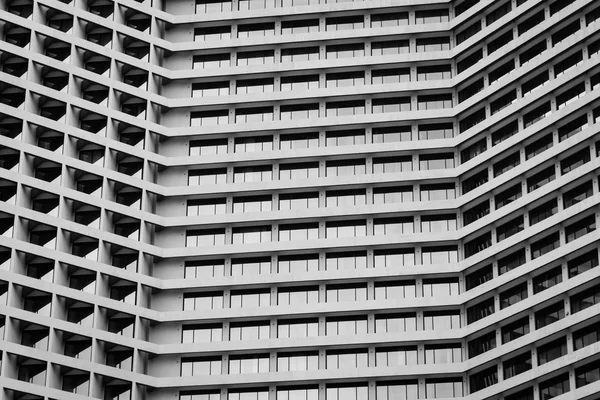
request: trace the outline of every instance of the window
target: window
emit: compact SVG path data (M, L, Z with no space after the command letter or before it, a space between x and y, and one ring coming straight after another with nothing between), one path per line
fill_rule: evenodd
M454 153L437 153L435 154L425 154L419 155L419 169L423 170L450 169L455 167L454 157Z
M224 81L222 82L216 82L196 83L192 84L192 98L197 98L215 96L224 96L229 95L229 81Z
M326 400L362 400L368 398L368 384L366 383L362 384L358 383L349 383L345 384L326 384Z
M301 223L299 224L285 224L279 225L279 241L309 240L318 239L318 223Z
M231 57L229 53L223 54L217 54L195 55L193 58L193 69L201 69L220 68L229 67L231 63Z
M581 150L574 154L566 158L560 162L562 176L585 164L590 161L590 152L588 147Z
M250 227L233 227L233 244L243 244L262 243L271 241L271 226L254 226Z
M232 3L231 0L196 0L196 14L203 13L215 13L227 11L231 11L232 7L231 6Z
M272 22L268 23L264 23L244 24L239 24L237 28L238 30L238 38L255 37L261 37L265 36L274 35L275 31L275 24Z
M441 345L425 345L425 364L440 364L455 363L462 362L461 344L443 344Z
M488 77L489 79L489 83L491 84L513 71L515 68L515 61L514 59L510 59L509 61L503 64L490 72Z
M463 118L459 121L459 125L460 133L462 133L482 122L486 119L486 113L484 107Z
M194 41L200 41L223 40L231 39L231 26L214 26L210 27L196 28L194 32Z
M307 76L287 76L281 77L281 92L289 91L319 89L319 82L318 75L309 75ZM284 137L299 136L303 134L293 134L291 135L282 135L282 141ZM317 144L318 147L318 141Z
M200 391L181 391L179 396L179 400L220 400L220 390L209 390L207 391L204 390Z
M564 318L565 314L564 303L561 301L553 305L547 307L535 313L536 329L540 329L557 321Z
M534 45L527 50L520 54L519 58L520 60L520 65L522 66L545 51L547 50L547 45L546 40L543 40L538 43Z
M319 146L318 137L318 131L313 133L289 134L285 135L281 135L280 142L280 146L281 150L293 150L300 149L315 148Z
M427 125L419 125L419 140L432 140L439 139L450 138L454 137L452 124L431 124Z
M265 79L252 79L240 80L236 81L236 88L237 94L252 94L270 92L274 91L274 82L272 78L267 78Z
M233 197L233 213L241 213L264 212L271 211L272 200L271 195L264 195L260 196Z
M269 354L261 354L255 355L253 354L245 355L229 355L229 375L239 374L260 373L269 372Z
M243 290L231 290L230 296L231 308L248 308L270 306L270 289L245 289Z
M233 259L232 260L232 276L252 275L269 274L271 271L271 261L270 257L265 257L263 258Z
M375 361L377 367L397 366L406 365L417 365L417 347L383 347L381 348L376 348Z
M465 163L486 151L487 149L487 142L485 138L476 142L464 149L460 153L461 159L461 163Z
M407 25L409 24L407 12L394 12L396 13L389 12L391 13L379 14L373 14L370 16L371 20L371 28L390 27Z
M524 317L514 322L502 327L501 331L502 339L502 343L504 344L521 337L529 334L530 330L529 317Z
M445 215L423 215L421 218L421 233L433 233L453 231L457 230L457 222L455 214L449 214Z
M521 186L522 185L518 184L506 190L495 196L496 209L498 209L513 202L522 196Z
M209 291L211 292L191 293L184 293L183 306L183 311L200 310L223 309L223 291Z
M577 222L570 225L565 228L566 242L568 243L583 236L596 230L596 222L595 215L593 214Z
M300 287L280 287L277 291L278 305L300 305L315 304L319 302L318 295L319 290L318 286L304 286Z
M319 107L317 103L312 104L304 104L282 105L280 108L280 120L294 120L315 118L319 118Z
M481 30L481 22L482 21L478 20L477 21L468 27L463 29L459 32L456 35L456 44L458 45L467 40L471 37L473 36Z
M532 364L531 355L530 351L520 355L503 362L503 369L504 373L503 375L504 379L508 379L522 373L532 369Z
M573 54L564 59L558 62L554 66L554 70L555 78L563 74L572 68L578 65L583 62L583 55L581 49Z
M457 62L457 71L459 74L465 71L475 65L479 61L483 59L483 53L482 49L478 49L467 56L463 58Z
M362 86L365 82L364 71L352 71L354 72L334 73L330 73L326 74L326 84L328 88L333 87L339 87Z
M464 250L465 258L472 256L486 249L492 245L491 238L491 232L482 235L469 241L464 243Z
M434 9L432 10L420 10L416 11L416 24L422 24L441 23L449 21L449 13L448 9Z
M511 90L511 91L491 102L491 114L493 115L498 112L511 105L517 100L516 90Z
M417 381L382 381L380 382L376 382L376 400L394 400L398 399L409 400L418 400L418 385Z
M529 388L522 390L519 391L513 394L506 396L505 397L506 400L533 400L534 398L533 391L533 387L529 387Z
M342 131L326 132L326 145L329 146L360 145L365 143L365 134L364 130L350 130L348 131Z
M262 51L257 51L237 52L237 66L248 65L257 65L272 64L274 61L274 50L260 50Z
M293 179L299 179L318 178L318 162L308 162L306 163L281 164L279 168L279 176L280 180Z
M408 171L412 171L412 158L409 156L399 156L395 157L382 157L373 159L373 174L388 173L392 173Z
M280 194L279 199L279 210L294 210L312 208L318 208L318 192L314 192L312 193L285 193Z
M190 126L194 127L199 126L212 126L219 125L228 124L228 110L213 110L211 111L201 111L193 112L189 115L191 115Z
M365 104L363 100L355 100L351 101L327 102L326 105L326 117L344 116L363 115L365 112Z
M416 52L427 52L449 50L450 48L450 41L449 37L436 37L432 38L416 38Z
M366 204L366 189L356 189L354 190L346 190L326 191L326 207L348 207L364 205Z
M374 255L374 268L394 268L411 265L415 265L415 256L414 249L391 249L387 250L375 250Z
M484 184L488 182L489 177L488 176L488 171L489 170L485 169L463 180L462 184L463 194L466 194Z
M409 234L414 232L414 225L412 217L386 217L388 218L374 219L374 235L398 235Z
M590 345L599 341L600 341L600 323L597 322L578 330L573 333L574 350L578 350L582 348Z
M206 155L210 155L223 154L227 153L227 139L214 139L212 140L196 140L190 141L190 156Z
M297 47L293 48L285 48L281 50L281 63L290 62L298 62L319 60L320 56L319 49L318 47ZM283 79L282 82L283 85Z
M299 34L304 33L319 32L319 19L309 19L307 20L300 20L282 21L282 35L291 34Z
M361 368L368 367L368 349L355 349L333 350L326 350L326 363L327 369L352 368Z
M225 245L225 229L205 229L203 230L191 230L186 232L186 247L197 247L208 246Z
M525 262L525 249L523 248L507 256L503 257L498 260L498 265L499 275L506 273L524 264Z
M184 325L182 328L182 343L197 343L218 342L222 341L222 323L213 323L211 324L189 325Z
M575 370L576 380L576 387L578 388L592 383L600 380L600 366L596 365L596 363L591 363L584 366L580 367Z
M213 357L181 358L181 377L209 375L221 375L221 362L222 364L221 356Z
M326 335L330 336L344 335L367 334L367 315L363 316L346 316L326 317Z
M440 311L424 312L423 320L424 322L424 330L434 330L438 331L448 329L457 329L461 327L460 318L460 311Z
M565 106L574 102L585 94L585 84L582 82L569 89L568 89L561 93L556 95L556 100L557 108L560 109Z
M592 287L574 295L570 297L571 309L571 313L576 313L599 303L600 303L600 286L597 285Z
M533 209L529 213L530 225L534 225L541 221L550 217L558 212L558 206L557 199L555 198Z
M390 55L405 54L409 53L409 40L392 40L389 41L372 42L371 47L371 56L381 56Z
M373 189L373 200L374 204L382 204L399 203L410 202L414 201L414 194L413 189L410 185L405 187L381 187Z
M500 309L503 309L519 302L527 298L528 296L527 288L527 284L525 281L524 283L517 285L512 288L500 293Z
M463 212L463 219L464 227L480 219L489 214L490 210L490 204L488 200L487 200L482 203L471 208Z
M563 125L558 128L559 140L561 142L578 133L588 127L587 115L583 115L576 118L572 121Z
M208 215L226 214L226 198L220 198L218 199L207 199L187 200L187 216Z
M420 186L421 192L421 201L431 201L448 200L456 198L456 191L453 183L449 184L436 184L422 185Z
M373 136L373 143L387 143L392 142L411 141L411 129L409 125L404 127L395 127L377 128L373 128L372 132Z
M557 232L550 235L531 244L532 259L537 258L559 247L560 246L559 233Z
M411 111L411 106L410 97L400 97L398 98L381 98L372 100L372 114L396 112Z
M349 238L353 237L366 236L366 220L352 220L350 221L330 221L326 222L326 238Z
M416 298L416 285L415 281L380 281L375 283L375 299L379 300L384 299L393 299Z
M234 167L234 183L247 182L257 182L270 181L272 178L272 165L263 165L259 166Z
M417 81L430 81L448 79L452 79L451 69L450 65L434 65L428 66L417 67Z
M499 242L508 238L524 230L524 220L522 215L512 220L497 227L497 241Z
M394 69L389 69L373 70L371 74L372 80L372 84L390 84L404 82L410 82L410 68L392 68Z
M540 382L539 386L540 396L540 400L548 400L570 391L569 382L569 374L565 373L543 382Z
M265 122L273 120L273 107L252 107L254 108L235 109L235 122L238 123Z
M251 340L269 339L270 322L268 321L254 321L232 322L230 324L230 341Z
M326 288L327 302L335 302L358 301L367 301L367 287L366 283L364 284L345 284L327 285Z
M496 333L494 330L475 339L468 341L468 348L469 358L472 358L491 350L496 348Z
M521 36L525 33L545 20L544 11L545 10L540 10L540 11L536 13L523 22L518 25L518 35Z
M569 278L571 278L587 271L598 266L598 255L597 250L594 249L568 262L567 266L568 268Z
M327 59L338 59L342 58L363 57L365 56L364 47L364 43L355 43L353 44L331 45L326 46L326 51Z
M555 168L553 165L527 179L528 192L531 192L539 188L552 181L556 178Z
M426 397L427 399L444 398L463 397L463 384L461 378L450 379L452 378L445 378L443 379L425 379Z
M490 281L493 277L493 270L492 265L487 265L467 275L466 276L466 290L470 290L485 283L485 282Z
M486 388L490 386L498 383L498 369L496 365L473 374L469 376L470 390L471 394Z
M228 395L227 400L268 400L269 396L268 388L260 389L262 388L252 388L250 389L228 389ZM242 5L240 3L240 8Z
M581 28L579 19L577 19L555 33L551 35L552 41L552 46L556 48L556 45L577 32Z
M366 173L366 159L359 159L357 160L346 160L326 161L326 177L333 177L362 175Z
M307 337L311 337L318 336L318 318L310 318L306 319L279 320L277 321L278 331L278 338L288 338Z
M184 272L184 278L189 279L197 279L201 278L203 279L221 276L224 276L224 260L208 260L204 261L190 261L186 262Z
M436 247L422 248L422 265L430 265L441 264L454 263L458 262L458 251L456 246L440 246Z
M417 330L416 325L416 314L375 314L375 329L376 333L413 332Z
M193 170L189 171L188 186L204 185L217 184L222 184L226 182L226 168L213 168L215 169Z
M513 40L513 33L512 29L506 32L488 44L488 54L491 54L504 46L509 43Z
M549 73L547 69L522 84L522 91L523 97L530 93L535 89L544 85L549 81Z
M494 298L490 298L470 307L467 308L467 323L469 324L473 323L490 315L495 312Z
M310 272L318 271L318 254L312 254L307 255L295 255L279 256L277 266L278 270L276 271L279 273Z
M366 252L346 252L342 253L326 253L326 270L330 271L335 270L346 270L359 269L366 268Z
M292 371L299 371L318 370L318 351L310 351L308 352L299 352L277 353L277 372Z
M490 25L501 18L502 17L510 12L512 8L510 3L512 2L508 1L491 12L486 16L486 26Z

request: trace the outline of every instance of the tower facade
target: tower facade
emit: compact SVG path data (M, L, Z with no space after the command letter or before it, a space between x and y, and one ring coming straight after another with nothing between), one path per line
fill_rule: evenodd
M600 215L600 5L594 0L353 0L2 0L0 16L0 400L410 400L464 398L472 400L600 399L600 284L598 219Z

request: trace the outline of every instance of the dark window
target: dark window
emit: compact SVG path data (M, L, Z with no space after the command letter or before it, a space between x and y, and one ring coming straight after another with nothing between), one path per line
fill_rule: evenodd
M456 44L458 45L465 41L476 34L477 33L481 30L481 21L477 20L475 23L457 33L456 36Z
M570 390L569 383L569 377L568 372L543 382L539 383L540 396L540 400L548 400L555 397L562 395Z
M550 4L550 14L551 16L555 14L568 6L573 3L574 3L575 0L558 0Z
M588 25L594 22L599 19L600 19L600 7L598 7L586 14L586 25Z
M501 328L501 332L502 336L502 343L504 344L521 337L529 334L530 330L529 317L524 317Z
M520 65L523 65L546 50L547 48L546 40L544 39L538 43L527 50L520 54L519 59L520 57Z
M508 379L512 377L527 371L532 368L532 361L530 351L515 357L508 360L503 363L503 369L504 373L503 375L504 379Z
M505 396L505 400L532 400L534 399L533 394L533 387L528 388L515 393L511 395Z
M460 120L459 125L460 131L461 133L471 128L484 121L486 117L485 109L483 108Z
M491 232L489 232L468 242L464 243L465 259L480 252L486 249L491 246Z
M518 184L506 190L495 196L495 201L496 209L500 208L511 203L522 196L521 184Z
M488 199L486 201L463 212L463 218L464 226L466 226L473 222L474 222L488 214L489 214L490 210L490 205Z
M593 214L589 216L568 226L565 228L566 240L567 243L579 238L596 230L596 222L595 215Z
M536 330L551 324L564 318L565 316L564 302L561 301L557 303L547 307L535 313Z
M496 346L496 332L492 331L482 336L472 340L468 342L468 348L469 358L472 358L476 356L484 353L495 348Z
M568 37L576 33L581 28L579 19L577 19L571 23L558 31L551 36L552 40L552 46L555 47L559 43Z
M578 350L582 348L590 345L599 341L600 341L600 321L574 332L573 334L574 350Z
M466 290L470 290L484 283L493 279L493 272L492 265L487 265L467 275L466 276Z
M510 123L497 130L492 133L492 145L494 146L509 138L518 133L518 122L515 120Z
M535 89L543 85L549 81L549 74L548 70L544 70L544 71L533 77L528 80L522 84L522 95L524 96L526 95Z
M527 288L527 283L525 282L510 289L500 293L500 308L503 309L523 300L528 297Z
M526 128L543 119L551 112L551 106L550 102L546 102L527 113L523 115L524 127Z
M581 367L580 367L575 370L576 380L576 387L578 388L592 383L600 380L600 365L596 362L594 362Z
M499 242L508 238L520 232L524 229L524 221L523 216L520 216L504 224L499 226L496 231L497 231L497 241Z
M575 313L600 303L600 285L595 285L590 288L574 295L570 297L571 307L571 312Z
M549 235L544 238L537 241L531 244L531 249L532 259L535 259L556 249L560 247L559 232L555 232L554 234Z
M561 93L556 95L556 100L557 108L559 109L566 105L570 102L574 101L580 97L585 94L585 84L582 82L569 89L568 89Z
M515 67L514 61L512 58L511 60L507 62L499 67L493 70L489 73L489 82L490 84L496 81L511 72Z
M520 154L518 151L497 162L493 166L494 178L512 169L520 164Z
M526 20L518 25L518 35L520 36L539 24L544 21L545 17L544 14L544 10L540 10L540 11L536 13Z
M480 1L478 0L466 0L459 4L460 5L455 6L455 15L456 17L468 10L468 9L472 7Z
M470 375L469 379L470 387L470 393L474 393L497 383L498 383L498 370L496 365L495 365L484 370L471 375Z
M486 26L488 26L510 12L511 10L511 3L512 2L508 1L502 5L497 8L491 12L486 16Z
M538 365L542 365L556 359L561 357L567 354L567 348L566 337L563 337L541 346L537 348L538 358Z
M461 163L465 163L480 154L481 154L487 150L487 142L485 138L474 143L468 147L461 151Z
M576 118L572 121L558 128L559 141L563 141L576 134L586 128L588 124L587 113Z
M474 65L483 58L483 53L482 49L478 49L478 50L474 52L460 61L457 62L457 71L459 74L463 72Z
M581 150L574 154L561 161L560 165L561 167L561 172L563 175L568 173L590 161L590 153L589 148L586 147L585 149Z
M587 271L598 266L599 262L598 257L598 251L595 249L574 259L568 262L567 267L568 265L569 278L571 278Z
M528 192L531 192L539 188L552 181L556 178L556 174L554 164L527 179Z
M533 286L534 294L537 294L562 282L562 267L558 266L547 271L533 278Z
M529 213L530 226L534 225L541 221L550 217L558 212L558 203L556 198L555 198L531 210Z
M499 259L498 262L499 275L506 273L524 264L525 262L525 248L517 251L509 255Z
M467 193L488 182L488 171L489 170L485 169L464 180L462 184L463 194L467 194Z
M572 55L558 62L554 66L554 73L556 77L563 73L569 69L577 65L583 61L583 55L582 51L578 51Z
M488 54L490 54L496 51L507 44L511 41L513 40L513 34L512 29L506 32L488 44Z
M489 299L481 302L473 306L467 308L467 323L469 324L473 323L490 315L495 312L494 301L494 297Z
M536 141L525 147L526 157L527 160L539 154L553 146L553 139L552 134L548 134L540 138L536 140Z

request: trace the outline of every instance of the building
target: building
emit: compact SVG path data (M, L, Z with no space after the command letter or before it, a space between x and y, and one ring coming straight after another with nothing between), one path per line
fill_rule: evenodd
M600 400L600 284L598 219L600 215L600 3L592 0L355 0L3 0L0 6L0 339L0 400L73 400L89 398L128 400L397 400L464 398L471 400Z

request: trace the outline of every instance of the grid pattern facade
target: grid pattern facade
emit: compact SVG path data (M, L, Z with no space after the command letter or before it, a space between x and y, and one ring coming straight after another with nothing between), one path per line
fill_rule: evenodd
M0 400L74 400L88 398L119 400L403 400L459 398L501 400L600 399L600 381L599 175L600 137L600 5L594 0L394 0L3 0L0 9Z

